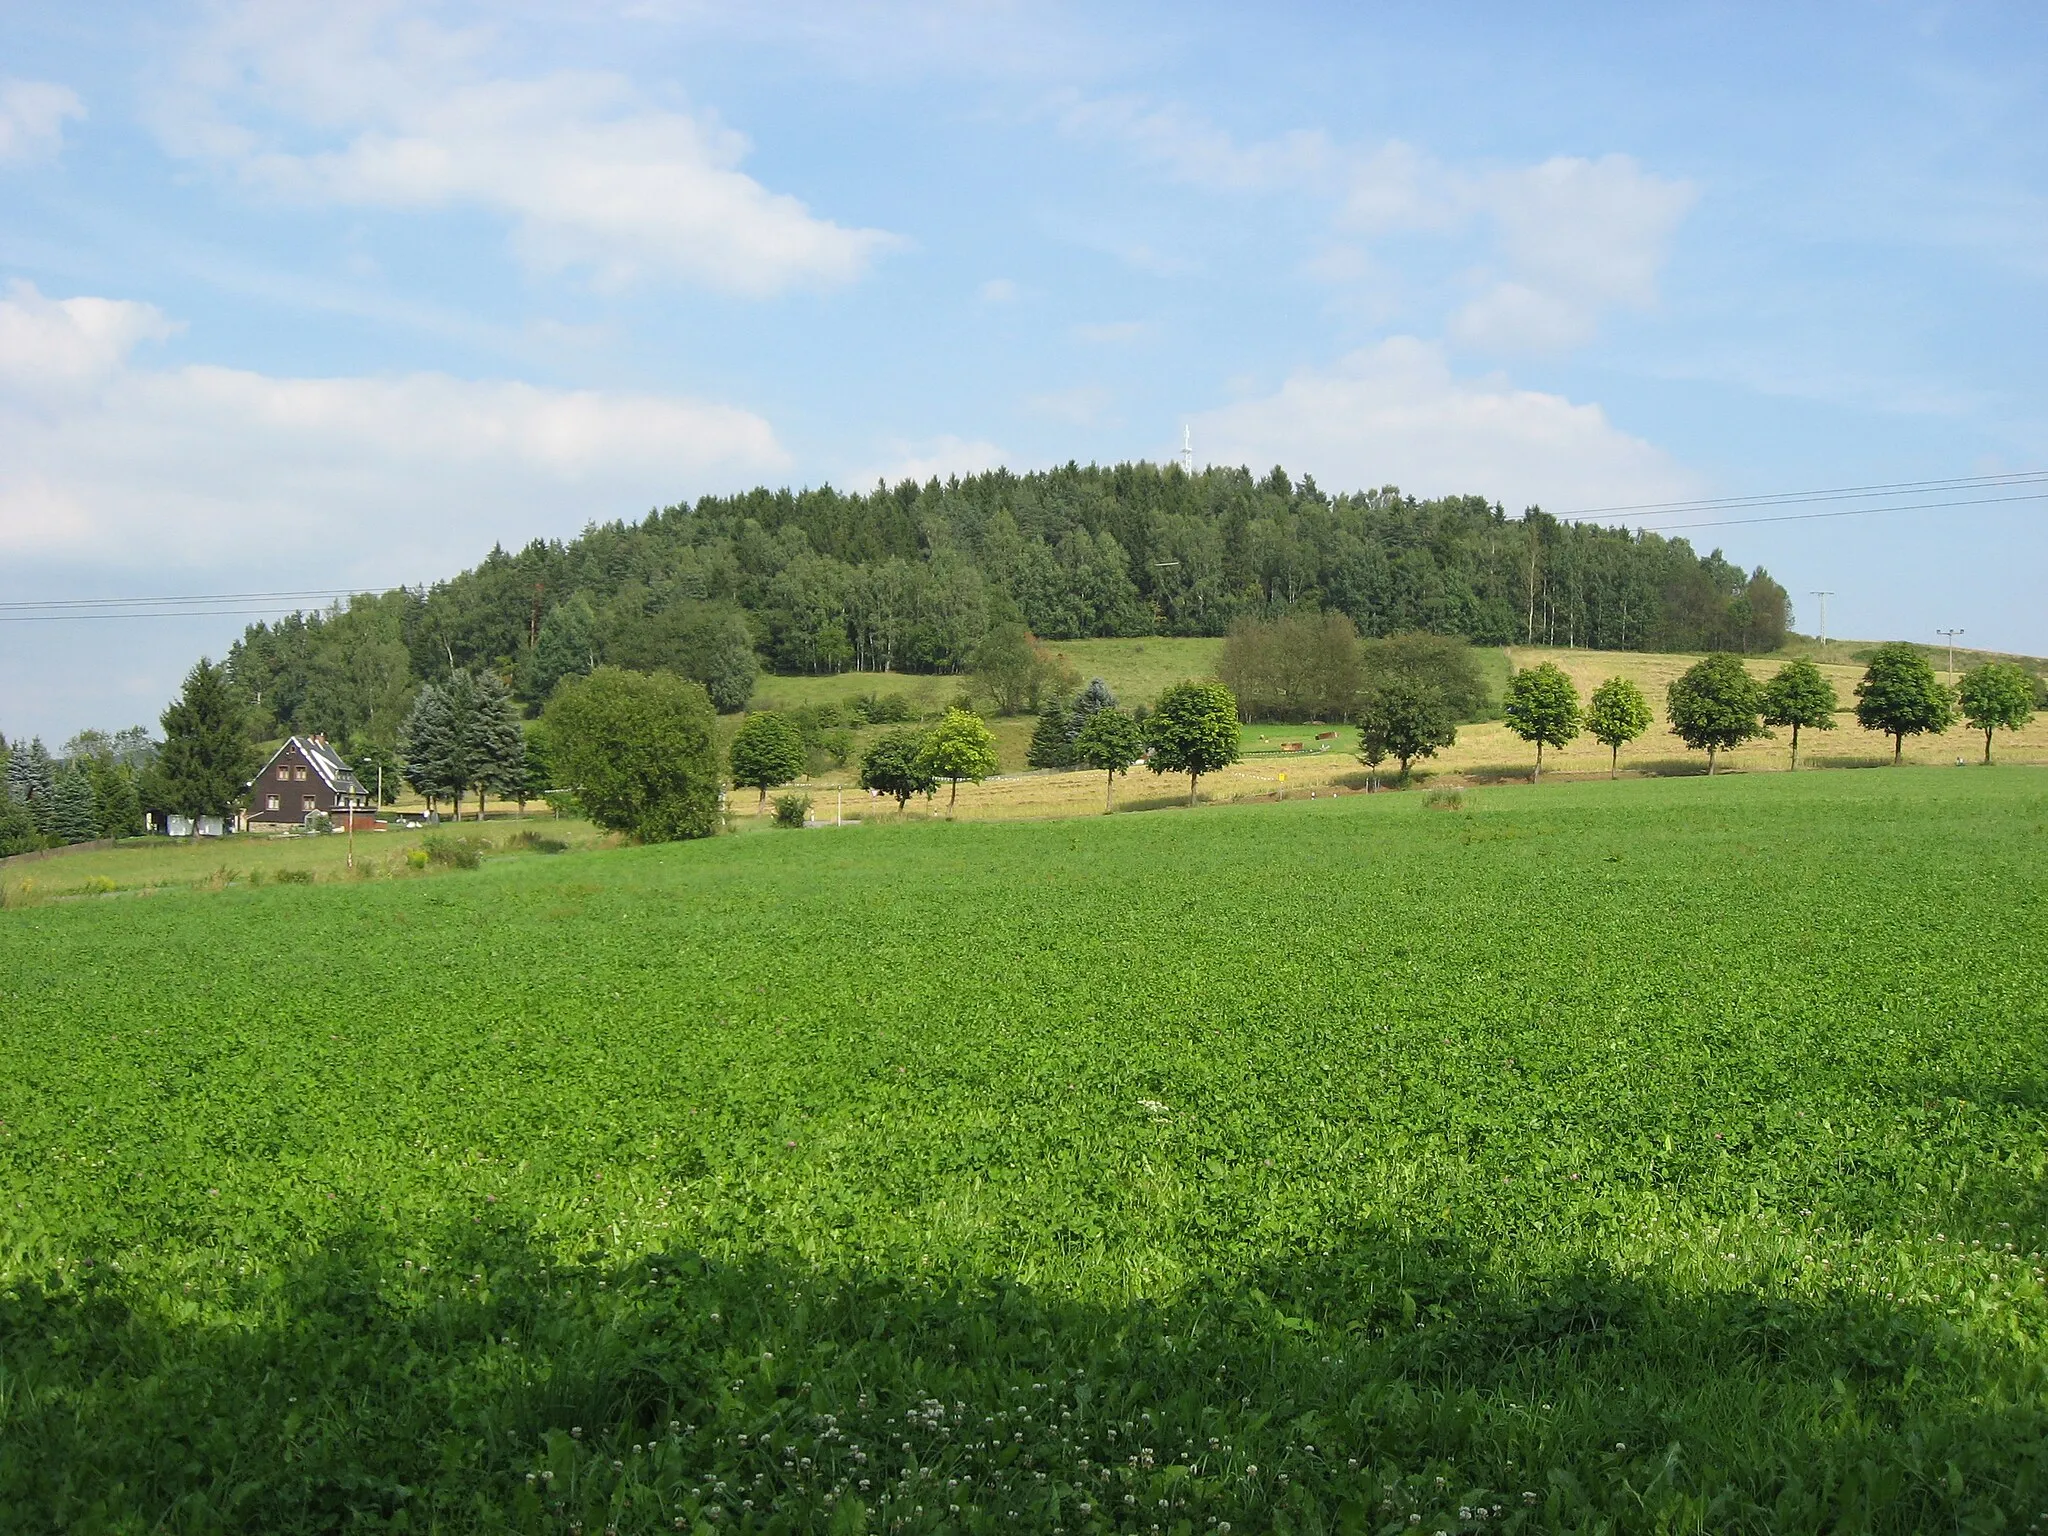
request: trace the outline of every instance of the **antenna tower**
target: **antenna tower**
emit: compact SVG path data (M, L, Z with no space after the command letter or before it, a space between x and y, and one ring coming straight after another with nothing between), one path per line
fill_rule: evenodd
M1193 468L1193 458L1191 434L1191 425L1184 425L1184 441L1180 457L1183 470L1185 474L1192 476Z

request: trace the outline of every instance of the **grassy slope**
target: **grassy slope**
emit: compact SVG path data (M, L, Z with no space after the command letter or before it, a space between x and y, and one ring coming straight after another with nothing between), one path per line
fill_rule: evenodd
M1660 780L1482 792L1463 814L1395 796L1075 824L875 828L514 861L428 880L116 899L0 914L0 1361L0 1523L16 1529L308 1529L342 1518L441 1529L706 1529L711 1509L824 1530L827 1486L842 1490L834 1529L874 1528L1261 1529L1472 1529L1457 1506L1502 1505L1506 1529L2018 1529L2048 1500L2042 1007L2036 973L2048 796L2031 772Z

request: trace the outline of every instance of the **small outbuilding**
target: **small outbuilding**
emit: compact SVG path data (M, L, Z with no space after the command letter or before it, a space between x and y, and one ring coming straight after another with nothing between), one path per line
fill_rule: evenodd
M318 811L339 825L352 820L359 829L375 825L375 813L370 797L346 763L332 750L324 736L291 736L280 746L249 785L247 823L251 826L299 824Z

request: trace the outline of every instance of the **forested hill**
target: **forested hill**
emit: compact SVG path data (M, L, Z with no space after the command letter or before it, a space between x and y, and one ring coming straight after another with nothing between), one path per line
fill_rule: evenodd
M282 726L380 737L409 682L465 665L498 668L530 696L595 661L702 672L735 643L747 643L773 671L959 671L992 623L1019 619L1041 637L1223 634L1236 618L1311 606L1343 611L1367 636L1424 629L1490 644L1532 640L1614 649L1775 649L1789 620L1786 592L1766 574L1695 553L1686 541L1561 521L1535 510L1513 520L1479 496L1418 500L1392 489L1333 496L1285 474L1128 463L878 487L869 494L764 489L651 512L643 522L590 525L578 539L494 551L475 568L430 588L359 599L346 610L251 626L230 657L235 673Z

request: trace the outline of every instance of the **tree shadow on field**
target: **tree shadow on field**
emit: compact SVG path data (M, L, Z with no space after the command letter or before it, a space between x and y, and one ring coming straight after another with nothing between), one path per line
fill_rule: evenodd
M685 1253L568 1263L515 1219L419 1234L363 1225L245 1279L199 1266L142 1278L87 1264L84 1278L18 1282L0 1305L0 1527L26 1531L618 1530L963 1531L1235 1531L1520 1530L1901 1531L2019 1528L2048 1497L2048 1428L2039 1342L1968 1330L1940 1312L1853 1295L1694 1291L1602 1269L1508 1282L1490 1255L1359 1226L1330 1248L1156 1302L1098 1306L998 1279Z

